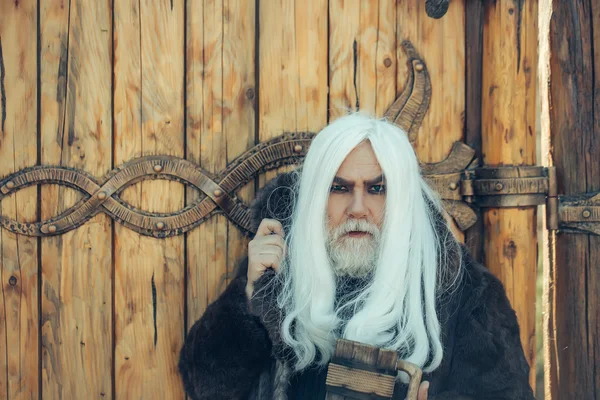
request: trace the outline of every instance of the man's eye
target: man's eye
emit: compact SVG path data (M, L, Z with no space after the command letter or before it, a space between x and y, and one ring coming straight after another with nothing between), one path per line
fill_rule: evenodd
M330 191L333 192L342 193L340 192L345 192L345 187L340 185L332 185Z
M376 194L381 194L385 193L385 185L374 185L370 187L370 192Z

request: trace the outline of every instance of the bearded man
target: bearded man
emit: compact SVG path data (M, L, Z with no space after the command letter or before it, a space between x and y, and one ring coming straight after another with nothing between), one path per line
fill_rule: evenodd
M416 156L406 134L398 127L385 121L355 114L336 119L315 137L299 171L280 175L267 184L258 195L251 209L256 234L235 277L224 292L190 329L180 355L179 369L186 392L193 399L325 399L327 367L339 337L397 351L400 358L418 365L424 372L418 400L465 399L534 399L528 382L529 368L523 353L517 320L500 281L472 259L448 228L439 199L423 179ZM405 399L406 386L399 375L393 399Z

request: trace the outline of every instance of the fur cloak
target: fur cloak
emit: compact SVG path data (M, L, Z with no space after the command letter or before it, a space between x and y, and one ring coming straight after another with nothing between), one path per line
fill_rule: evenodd
M290 350L281 340L278 323L281 316L275 304L277 288L273 287L262 296L255 296L250 303L245 295L247 261L245 257L240 264L236 276L218 299L208 306L204 314L190 329L180 353L179 370L186 393L194 400L216 399L286 400L290 377ZM423 380L430 381L429 400L505 399L518 400L533 400L534 396L528 381L529 371L519 336L519 325L501 282L485 268L473 261L463 247L462 263L463 275L459 287L449 299L439 303L438 310L443 336L444 357L440 366L430 374L423 373ZM294 174L282 174L267 184L259 193L251 208L253 228L257 228L263 218L274 218L283 223L285 232L292 206L292 188L296 179ZM255 293L270 282L274 274L273 270L268 270L255 284ZM404 399L406 388L400 381L396 388L394 399Z

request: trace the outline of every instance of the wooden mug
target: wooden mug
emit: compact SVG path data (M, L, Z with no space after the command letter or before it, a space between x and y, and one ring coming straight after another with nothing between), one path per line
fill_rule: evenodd
M406 372L410 378L406 400L416 400L422 376L422 370L417 366L404 360L400 360L396 351L383 349L370 345L343 339L339 339L336 343L336 348L328 369L326 384L327 391L326 400L364 399L392 399L393 397L397 374L399 370Z

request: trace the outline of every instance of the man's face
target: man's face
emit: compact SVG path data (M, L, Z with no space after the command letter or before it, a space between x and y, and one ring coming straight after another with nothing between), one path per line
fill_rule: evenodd
M339 273L353 275L361 275L371 269L378 249L379 233L383 223L385 202L385 186L381 168L369 142L363 142L348 155L337 172L331 187L327 208L329 233L329 250L335 267L340 269Z

